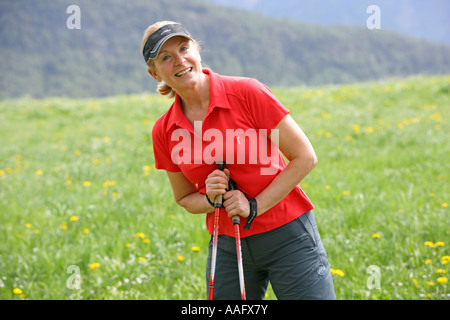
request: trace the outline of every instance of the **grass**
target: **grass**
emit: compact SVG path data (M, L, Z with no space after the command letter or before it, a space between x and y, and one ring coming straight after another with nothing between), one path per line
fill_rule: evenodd
M152 94L81 100L54 98L39 100L27 98L0 101L0 299L204 299L206 291L204 278L209 237L205 228L204 215L191 215L175 204L166 174L155 169L151 141L151 126L171 104L167 99ZM308 88L274 89L275 93L308 135L319 157L319 164L301 185L316 206L315 215L332 266L337 299L448 299L449 223L449 169L450 145L448 141L450 105L450 77L419 77L387 80L382 82ZM380 269L378 279L370 271L370 265ZM266 299L277 299L270 288Z

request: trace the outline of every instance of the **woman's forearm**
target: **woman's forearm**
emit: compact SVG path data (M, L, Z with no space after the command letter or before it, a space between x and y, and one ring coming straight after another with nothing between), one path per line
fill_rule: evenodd
M182 172L169 172L168 170L167 174L172 187L174 198L177 204L183 207L189 212L194 214L205 213L214 211L214 210L207 200L205 195L198 192L193 184L186 178Z
M205 213L212 212L215 210L214 209L207 200L205 195L197 192L187 195L180 199L176 201L177 203L178 204L184 208L189 212L193 214L200 214Z

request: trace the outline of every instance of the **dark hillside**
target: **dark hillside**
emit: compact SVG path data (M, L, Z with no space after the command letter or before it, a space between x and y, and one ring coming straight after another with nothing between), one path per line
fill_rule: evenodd
M60 0L42 0L0 1L0 36L1 46L0 73L0 98L30 95L34 97L55 96L85 97L137 93L155 89L155 84L147 75L141 52L141 36L146 27L157 20L175 20L183 23L202 44L202 54L205 64L219 73L254 77L271 86L291 86L351 82L417 74L441 74L450 73L450 46L417 40L388 31L353 27L326 27L266 17L240 10L216 6L201 0L182 1L178 0L89 1L85 0L75 1L81 11L81 29L67 29L66 22L70 15L65 11L74 1Z

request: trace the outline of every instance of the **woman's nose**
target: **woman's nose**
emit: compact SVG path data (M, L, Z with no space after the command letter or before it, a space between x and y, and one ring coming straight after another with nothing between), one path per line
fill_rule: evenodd
M177 54L175 58L175 60L177 64L177 65L181 65L184 64L185 60L184 56L180 54Z

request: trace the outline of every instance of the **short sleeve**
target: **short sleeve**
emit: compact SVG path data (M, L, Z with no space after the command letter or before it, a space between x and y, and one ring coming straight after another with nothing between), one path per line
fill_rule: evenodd
M163 126L160 118L155 124L152 130L152 135L153 149L155 161L155 167L158 169L162 169L171 172L177 172L181 171L179 167L172 161L171 156L167 143L167 135Z
M258 129L266 129L270 131L275 128L278 124L289 112L274 95L266 86L255 79L250 79L250 80L246 89L246 98L248 106Z

